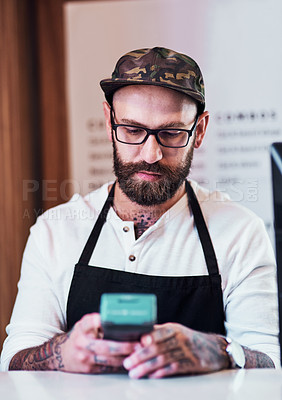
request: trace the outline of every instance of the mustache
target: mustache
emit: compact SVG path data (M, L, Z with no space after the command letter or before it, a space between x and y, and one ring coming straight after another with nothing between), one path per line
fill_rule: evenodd
M131 175L138 172L143 171L160 174L165 175L174 172L172 168L161 164L158 162L152 164L148 164L148 163L144 161L139 161L141 162L133 163L124 163L124 168L126 168L126 170L127 174Z

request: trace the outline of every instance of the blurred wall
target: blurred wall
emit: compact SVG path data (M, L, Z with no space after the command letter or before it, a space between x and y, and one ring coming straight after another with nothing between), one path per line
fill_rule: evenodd
M282 26L282 0L202 0L197 2L193 0L136 0L112 2L72 2L65 5L67 90L68 94L71 182L74 191L83 194L114 178L112 171L112 147L106 136L102 103L104 98L98 81L109 76L119 56L135 48L162 46L188 54L198 61L203 73L206 90L206 106L210 113L208 130L203 143L199 149L195 149L193 162L189 176L210 190L219 190L227 193L232 200L251 209L263 219L272 239L273 216L269 144L282 139L282 98L278 88L282 86L282 52L281 48Z

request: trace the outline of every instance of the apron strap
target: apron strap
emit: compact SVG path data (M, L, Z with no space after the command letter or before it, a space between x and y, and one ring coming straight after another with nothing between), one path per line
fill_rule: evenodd
M218 265L214 249L212 243L205 221L198 201L193 189L187 179L185 182L186 191L188 196L188 204L191 208L195 223L198 233L202 246L207 266L208 271L210 275L215 275L219 273Z
M106 220L108 212L113 203L114 193L115 186L116 182L114 182L112 187L109 193L106 201L101 211L95 224L89 237L82 253L79 260L79 263L83 264L88 265L92 254L96 245L97 242L101 231L104 224Z

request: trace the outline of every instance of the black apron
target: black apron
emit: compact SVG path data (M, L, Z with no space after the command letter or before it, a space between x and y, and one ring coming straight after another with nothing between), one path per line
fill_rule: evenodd
M100 298L103 293L154 293L157 297L157 323L176 322L196 330L225 335L223 302L221 284L221 278L219 274L217 262L213 247L198 201L190 184L186 179L185 184L188 197L188 204L192 211L208 269L208 275L171 277L172 276L155 276L121 271L88 265L109 210L113 203L115 183L113 186L85 246L80 258L75 267L68 298L67 307L67 326L70 330L76 322L86 313L99 312ZM187 270L189 270L189 260L187 260Z

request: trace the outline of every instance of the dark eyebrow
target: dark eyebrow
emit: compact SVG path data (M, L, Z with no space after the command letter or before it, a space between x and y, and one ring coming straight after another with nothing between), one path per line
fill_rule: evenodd
M182 122L178 122L180 121L176 122L171 122L164 124L160 125L157 129L161 129L174 128L185 128L187 125ZM141 127L145 127L145 126L137 122L137 121L125 118L123 118L122 120L121 118L121 123L125 124L138 126Z

